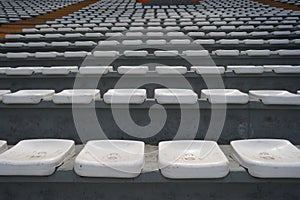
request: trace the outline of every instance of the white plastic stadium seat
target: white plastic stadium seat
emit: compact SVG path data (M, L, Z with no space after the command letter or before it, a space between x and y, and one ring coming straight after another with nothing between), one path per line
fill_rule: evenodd
M219 147L216 142L212 141L207 141L184 140L180 141L167 141L159 143L159 167L161 171L162 175L168 178L179 179L211 178L221 178L226 176L229 172L229 162L224 154Z
M11 176L47 176L53 174L56 168L64 162L64 160L73 156L75 149L74 141L70 140L52 139L36 139L34 140L25 140L21 141L13 147L0 155L0 175Z
M113 71L113 67L111 66L83 66L79 68L79 73L83 75L88 75L107 74L108 72L112 72Z
M249 139L247 140L242 140L232 141L231 144L234 152L233 155L238 162L244 167L248 169L248 171L252 176L262 178L300 178L300 150L288 141L279 139Z
M83 149L75 159L74 168L75 172L80 176L91 177L102 177L125 178L132 178L138 176L141 172L144 162L144 143L139 141L113 140L96 140L94 141L89 141Z
M103 98L105 103L112 104L142 104L146 99L147 98L146 91L145 89L110 89L104 94Z
M55 91L53 90L21 90L13 93L3 95L2 101L6 104L37 104L41 102L42 101L51 101Z
M225 70L225 68L221 66L192 66L191 69L191 71L198 73L196 74L205 75L220 74L224 74Z
M173 89L167 88L169 89L155 89L154 92L154 96L156 100L159 104L193 104L197 103L198 97L198 95L193 91L189 89Z
M53 102L56 104L88 104L92 102L93 101L100 100L100 90L98 89L66 89L59 93L53 95Z
M264 72L264 68L265 67L261 66L243 65L239 66L227 66L227 71L229 72L233 72L237 74L260 74Z
M117 69L118 73L121 74L126 74L128 75L133 74L141 74L139 75L145 74L149 71L149 67L147 66L119 66Z
M157 66L156 65L155 70L158 74L165 75L181 74L185 74L187 72L187 68L183 66Z
M258 101L262 101L263 104L270 105L300 105L300 95L294 94L284 90L250 90L249 93L250 99Z
M210 103L215 104L244 104L248 103L249 99L249 98L248 94L238 91L240 90L234 89L202 89L201 92L201 99L207 99Z

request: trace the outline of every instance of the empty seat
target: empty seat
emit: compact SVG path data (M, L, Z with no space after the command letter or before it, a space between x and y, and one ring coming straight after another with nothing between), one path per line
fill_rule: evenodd
M177 45L187 45L191 43L192 42L188 39L172 39L171 41L170 39L170 44Z
M141 172L144 162L144 143L139 141L113 140L98 140L93 141L89 141L82 150L76 158L74 165L74 169L77 174L81 176L92 177L103 177L126 178L132 178L138 176Z
M52 42L49 44L53 47L67 47L71 45L71 43L69 42Z
M213 39L198 39L193 41L194 44L205 45L210 45L215 44L215 40Z
M63 53L63 56L67 58L82 58L87 56L88 54L88 52L84 51L67 51Z
M209 52L206 50L185 50L187 51L183 51L182 53L184 56L191 57L198 57L209 56Z
M266 42L262 39L247 39L243 40L243 43L249 45L260 45L265 43Z
M5 70L5 74L8 75L32 75L35 71L33 67L19 67L15 68L9 68Z
M172 50L168 51L154 51L154 55L158 57L174 57L179 55L179 52L175 50Z
M233 155L238 162L243 166L248 169L248 171L252 176L262 178L300 178L300 150L296 147L286 140L276 139L249 139L247 140L242 140L232 141L231 145L233 149Z
M108 72L112 72L113 71L113 67L111 66L84 66L79 68L79 73L83 75L88 75L107 74Z
M248 65L242 66L242 65L240 66L227 66L227 71L229 72L233 72L237 74L260 74L264 72L264 67L262 66L256 66Z
M104 94L103 98L105 103L112 104L142 104L146 99L147 98L146 91L145 89L110 89Z
M29 47L46 47L48 44L49 43L43 42L28 42L27 45Z
M16 48L17 47L21 47L25 46L25 43L21 42L5 42L3 45L3 47L9 47L7 48L11 47Z
M94 57L106 57L108 58L115 57L119 56L119 52L117 51L94 51L93 54Z
M262 101L263 104L270 105L300 105L300 95L294 94L284 90L250 90L249 93L250 99L258 101Z
M100 90L96 89L66 89L59 93L53 95L53 102L56 104L88 104L92 102L93 101L100 100Z
M127 46L136 45L142 45L143 43L143 41L141 40L124 40L123 39L122 44Z
M223 45L227 44L228 45L237 45L241 42L237 39L222 39L217 42Z
M203 32L188 32L188 34L187 35L191 37L201 37L205 36L205 33Z
M169 89L155 89L154 92L154 96L156 100L159 104L193 104L197 103L198 95L193 91L189 89L173 89L167 88Z
M22 90L12 93L3 95L2 101L6 104L37 104L41 102L42 101L50 101L52 98L55 92L54 90Z
M36 52L35 55L36 58L54 58L58 56L58 53L56 52Z
M147 40L146 43L148 45L166 45L167 44L166 40Z
M75 149L74 141L70 140L50 139L36 139L34 140L23 140L16 144L15 146L1 154L0 155L0 175L11 176L47 176L53 174L56 168L62 164L66 159L72 157L74 153Z
M187 68L183 66L157 66L156 65L155 70L158 74L165 75L184 74L187 72Z
M225 68L220 66L192 66L191 69L191 71L197 72L196 73L201 75L218 74L224 74L225 70Z
M215 104L244 104L248 103L249 99L249 98L248 94L240 92L239 90L235 89L202 89L201 92L201 99L207 99L210 103Z
M229 172L229 162L224 154L219 147L216 142L212 141L207 141L183 140L181 141L167 141L159 143L159 167L161 171L162 175L168 178L181 179L210 178L221 178L226 176Z
M79 47L92 46L96 46L94 45L98 44L92 41L77 41L73 44L76 46Z
M145 74L149 71L149 67L147 66L119 66L117 69L118 73L121 74L126 74L128 75L133 74L141 74L139 75Z
M110 41L100 41L99 40L98 45L103 46L115 46L121 44L117 41L113 40L108 40Z
M300 54L300 50L296 49L292 49L294 50L278 50L277 53L281 56L299 56Z
M76 66L54 66L52 67L44 67L42 70L42 74L47 75L67 75L72 72L76 72L78 71L78 67Z
M269 44L276 45L284 45L282 44L288 45L290 43L289 39L271 39L267 41Z
M29 57L30 55L31 57L31 54L26 52L16 53L8 52L10 53L6 53L6 57L8 58L15 59L24 59Z
M123 52L124 56L131 57L144 57L148 55L148 51L137 51L127 50Z
M269 56L271 55L271 51L269 50L246 50L245 53L246 55L251 56Z
M148 32L147 31L146 36L151 37L161 37L165 34L162 32Z
M217 56L239 56L240 53L239 50L216 50L215 53Z
M270 66L269 68L276 73L280 74L283 73L300 73L300 66L296 66L284 65L280 65L276 66L272 66L274 67Z

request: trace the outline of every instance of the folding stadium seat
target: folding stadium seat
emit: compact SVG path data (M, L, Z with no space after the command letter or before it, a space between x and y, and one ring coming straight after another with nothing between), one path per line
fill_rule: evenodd
M243 43L247 45L260 45L265 43L265 40L261 39L247 39L243 40Z
M83 66L79 68L79 73L82 75L92 75L107 74L108 72L112 72L113 71L113 67L111 66Z
M8 68L5 70L5 74L8 75L31 75L35 73L41 73L42 69L42 67L19 67L15 68Z
M124 34L128 37L139 37L143 36L143 33L141 32L127 32Z
M36 58L55 58L60 54L57 52L36 52L35 55Z
M141 40L124 40L123 39L122 44L126 46L137 45L142 45L143 43L143 41Z
M215 104L244 104L248 103L249 99L249 98L248 94L243 93L236 89L202 89L201 92L201 99L207 99L210 103Z
M114 40L110 40L106 41L99 41L98 44L100 46L115 46L120 44L118 41Z
M215 53L217 56L239 56L240 53L239 50L216 50Z
M173 89L167 88L169 89L155 89L154 92L154 97L159 104L193 104L197 103L198 97L198 96L196 93L189 89Z
M119 66L117 69L118 73L121 74L125 74L129 75L138 74L140 75L145 74L149 71L149 67L147 66Z
M88 54L88 52L84 51L67 51L63 53L62 53L64 57L69 58L82 58L87 56Z
M187 45L191 43L192 42L188 39L171 39L170 42L170 44L175 45Z
M75 150L74 141L70 140L50 139L38 139L34 140L23 140L13 147L0 155L0 175L11 176L47 176L53 174L56 168L62 164L68 157L71 157Z
M162 39L153 40L151 39L152 40L147 40L146 43L148 45L166 45L167 43L167 41Z
M147 97L146 90L144 89L110 89L104 94L103 98L105 103L110 104L143 104Z
M229 72L233 72L237 74L262 74L264 71L264 67L262 66L246 65L242 66L227 66L227 67L226 71Z
M158 57L174 57L179 55L179 52L176 50L172 50L168 51L154 51L154 55Z
M209 56L209 52L206 50L187 50L182 52L183 56L192 57L204 57Z
M97 43L92 41L75 41L74 44L76 47L80 47L93 46L97 45Z
M29 47L45 47L50 44L46 42L28 42L27 45Z
M55 104L88 104L94 101L99 100L100 100L100 90L96 89L66 89L59 93L54 94L52 99Z
M246 55L251 56L269 56L271 55L271 51L267 49L263 49L265 50L246 50L245 53Z
M191 71L193 71L197 73L197 74L204 75L222 74L224 74L225 70L225 68L221 66L192 66L191 69Z
M237 39L223 39L219 40L216 42L222 45L227 45L225 44L233 45L237 45L241 42Z
M219 147L215 141L209 141L184 140L180 141L167 141L159 143L159 167L162 175L168 178L178 179L213 178L221 178L226 176L229 172L229 162L225 155Z
M8 52L10 53L6 53L6 58L17 59L24 59L29 57L30 55L31 57L31 53L26 52L16 53Z
M42 74L47 75L67 75L73 72L78 72L78 67L76 66L54 66L50 67L44 67L42 70Z
M248 171L252 176L262 178L300 178L300 150L288 141L279 139L249 139L247 140L242 140L232 141L231 145L233 149L233 154L236 160L243 166L248 169Z
M47 39L54 39L63 37L63 35L61 34L56 34L50 33L52 34L45 34L45 36L43 36Z
M283 65L265 65L264 67L264 71L272 71L278 74L292 73L293 74L300 73L300 66Z
M269 105L300 105L300 95L294 94L284 90L250 90L249 93L250 99L258 101L260 101L264 104Z
M103 177L126 178L132 178L137 176L141 173L144 163L144 149L145 143L138 141L116 140L95 140L88 142L76 158L74 165L74 169L77 174L81 176L92 177Z
M198 39L193 41L194 44L205 45L210 45L215 44L215 40L213 39Z
M225 37L226 36L226 32L209 32L208 31L207 36L214 37Z
M123 52L124 56L129 57L146 57L148 55L148 51L136 51L126 50Z
M294 49L292 50L279 50L277 51L278 55L283 56L299 56L300 54L300 50L298 49Z
M21 90L13 93L5 94L4 94L2 98L3 103L8 104L37 104L41 102L42 101L48 101L52 100L52 96L53 96L55 91L53 90Z
M183 66L156 66L155 69L156 73L163 75L170 75L179 74L183 74L187 73L187 68Z
M104 57L111 58L119 56L119 52L117 51L94 51L93 54L94 57Z
M7 42L3 44L3 47L8 47L6 48L13 47L21 47L25 46L25 43L21 42Z

